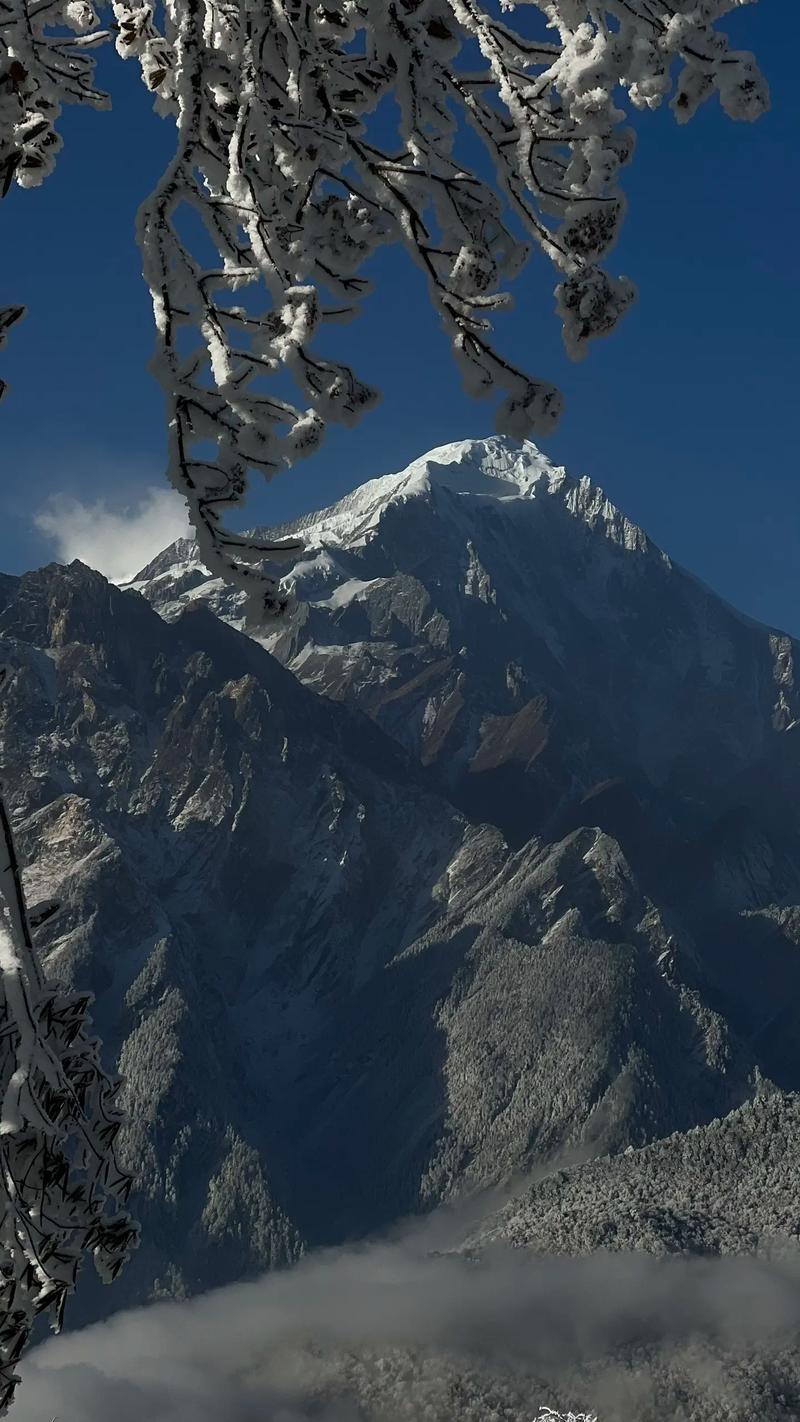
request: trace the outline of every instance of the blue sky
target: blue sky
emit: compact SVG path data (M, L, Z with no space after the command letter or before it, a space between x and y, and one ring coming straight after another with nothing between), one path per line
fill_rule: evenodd
M515 288L515 311L497 320L499 343L515 360L563 387L568 406L559 430L542 448L576 473L588 473L670 553L748 613L800 634L800 462L797 451L797 332L800 321L797 159L800 15L794 2L765 0L730 17L726 27L740 46L755 50L771 84L774 109L756 125L731 125L714 102L680 130L667 111L636 117L640 144L626 183L630 206L624 235L610 262L639 285L640 301L611 338L594 344L586 361L573 366L563 353L552 301L552 272L535 256ZM172 126L154 116L135 67L109 54L102 61L103 79L116 96L113 113L70 112L61 127L67 144L54 174L39 191L13 191L1 206L6 299L25 301L30 311L2 354L3 374L11 386L2 409L3 480L0 489L0 569L18 571L53 557L54 545L34 524L34 516L56 494L120 509L163 480L164 444L160 394L145 369L152 345L150 307L132 234L135 209L170 153ZM341 332L360 372L384 390L384 402L354 431L333 431L320 454L268 486L254 482L247 522L274 522L332 501L364 479L396 469L437 443L493 432L491 407L466 398L417 274L399 253L380 256L379 287L359 321Z

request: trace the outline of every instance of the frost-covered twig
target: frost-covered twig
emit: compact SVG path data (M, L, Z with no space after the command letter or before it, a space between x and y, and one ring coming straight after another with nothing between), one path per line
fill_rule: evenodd
M0 349L2 349L10 329L25 313L25 308L21 306L12 306L8 307L0 307ZM6 382L0 379L0 400L4 395L7 388Z
M88 0L0 0L0 194L4 196L13 180L23 187L35 187L52 171L61 143L56 126L63 104L85 103L97 108L109 108L109 97L94 86L94 63L90 51L110 35L100 28L98 17Z
M112 1282L138 1241L138 1228L124 1209L131 1182L115 1160L114 1141L123 1119L115 1104L121 1082L106 1075L99 1061L97 1040L89 1035L88 996L69 992L44 980L35 951L6 804L0 799L0 1279L0 1416L8 1409L18 1380L14 1368L30 1336L36 1315L48 1309L58 1330L67 1297L74 1287L83 1255L91 1254L100 1277Z
M536 1422L598 1422L597 1414L593 1412L580 1412L576 1413L571 1410L566 1413L555 1410L543 1403L540 1407Z

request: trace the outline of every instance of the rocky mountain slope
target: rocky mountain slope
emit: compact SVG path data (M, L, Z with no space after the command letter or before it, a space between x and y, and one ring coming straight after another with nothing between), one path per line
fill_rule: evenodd
M587 482L574 483L535 452L493 441L450 447L302 522L308 550L295 575L299 605L285 626L244 636L237 602L207 578L188 544L169 549L125 592L77 563L2 582L0 656L13 670L0 710L5 776L34 901L57 895L63 907L39 932L48 970L95 991L97 1030L127 1076L127 1158L135 1171L146 1242L113 1303L196 1289L292 1259L304 1247L374 1232L417 1209L557 1163L595 1159L706 1124L741 1105L760 1076L790 1091L800 1086L800 901L793 643L737 615L665 558Z
M366 714L412 757L432 784L474 822L495 824L515 848L536 836L549 843L578 828L601 828L618 842L641 890L669 913L673 953L704 977L706 998L751 1043L768 1074L788 1090L800 1081L800 961L796 915L800 858L798 689L793 639L743 617L668 558L591 483L552 466L536 449L495 438L454 444L432 452L401 473L369 482L335 506L278 530L303 536L307 551L294 573L298 610L265 639L265 645L307 685ZM234 625L242 625L240 600L203 573L188 543L166 551L136 584L167 618L192 600L204 601Z

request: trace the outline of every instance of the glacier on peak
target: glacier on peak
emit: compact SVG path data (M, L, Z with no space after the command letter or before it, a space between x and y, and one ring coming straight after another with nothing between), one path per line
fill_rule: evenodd
M307 535L317 529L336 534L348 534L350 521L358 525L363 518L376 516L390 502L427 494L436 488L448 488L452 493L502 499L526 497L543 478L554 491L567 479L565 470L555 467L530 441L518 447L504 437L456 441L435 448L414 460L405 469L369 480L329 507L295 521Z
M529 496L540 481L545 480L551 489L556 490L567 477L565 469L555 466L529 441L517 447L500 435L487 438L457 441L436 447L413 461L404 470L370 481L341 502L359 504L361 493L372 502L376 498L409 497L436 487L444 487L458 494L503 499Z
M586 476L577 478L553 463L530 440L520 445L503 436L449 442L420 456L402 470L367 481L331 505L275 526L260 526L253 531L256 536L274 538L290 535L302 538L305 550L285 578L299 602L327 604L341 586L355 577L337 557L368 548L390 516L418 502L434 505L455 527L460 511L468 522L476 506L507 513L514 520L524 515L539 525L546 517L546 505L551 500L567 515L567 521L602 536L593 549L592 563L603 581L603 543L614 545L630 553L647 554L669 568L670 560L608 498L602 489ZM193 541L182 539L163 551L126 586L145 595L164 617L176 617L187 603L200 599L238 628L244 628L244 596L205 573Z

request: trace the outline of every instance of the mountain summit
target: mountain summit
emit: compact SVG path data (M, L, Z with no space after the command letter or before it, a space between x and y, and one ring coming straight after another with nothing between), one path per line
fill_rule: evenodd
M309 554L295 569L291 579L302 597L309 591L308 579L313 565L318 576L325 573L326 563L317 561L325 549L352 549L370 542L391 508L415 498L431 501L441 489L457 495L502 501L560 496L571 513L596 528L599 520L613 540L627 542L631 548L654 548L643 532L623 516L588 478L573 480L562 467L554 466L530 441L519 446L499 436L480 440L460 441L441 446L412 462L405 470L368 481L332 506L278 526L255 530L259 535L284 530L303 536ZM181 584L193 574L192 585L210 597L212 580L196 576L202 566L190 539L173 544L145 567L131 585L160 598L165 612L173 608L170 591L180 597L190 590ZM243 596L230 592L230 609L243 605Z
M267 532L301 534L307 550L292 574L298 605L262 642L309 687L365 711L423 767L431 780L471 818L496 823L514 844L586 818L583 801L592 798L591 815L632 816L634 839L641 839L641 814L656 795L655 826L666 812L691 834L737 804L757 762L782 755L785 736L800 714L792 640L736 613L696 579L676 566L590 482L553 467L535 447L494 438L451 444L431 452L398 474L373 480L332 507ZM242 601L204 575L183 543L144 572L136 585L167 618L191 601L204 600L232 624L241 626Z

